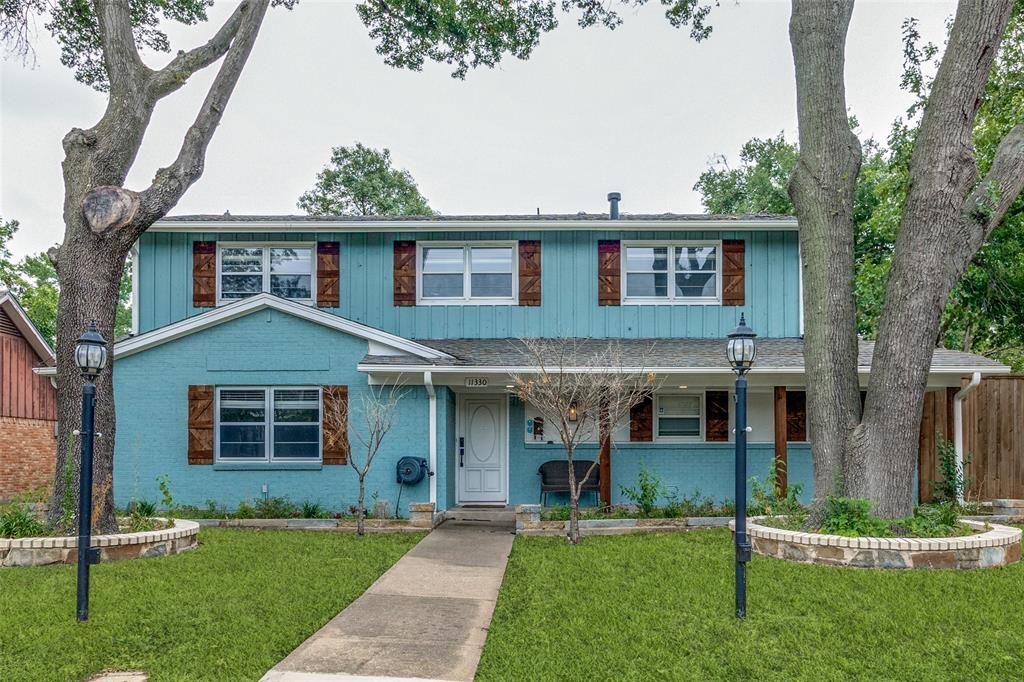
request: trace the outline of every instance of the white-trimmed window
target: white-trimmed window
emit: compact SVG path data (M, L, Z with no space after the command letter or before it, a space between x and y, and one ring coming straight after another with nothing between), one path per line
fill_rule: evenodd
M625 282L622 295L625 302L670 303L718 303L721 299L720 242L655 242L627 243L623 244L623 267Z
M657 440L670 440L674 441L691 440L701 440L703 436L703 393L689 393L687 394L659 394L655 396L655 428Z
M517 297L516 276L517 259L515 242L445 243L417 243L418 300L421 304L440 303L458 304L515 302Z
M272 244L264 245L228 244L218 245L218 301L224 303L262 293L267 293L304 303L312 303L315 269L314 244Z
M246 463L259 462L321 462L321 391L319 387L218 387L216 395L216 449L218 461Z

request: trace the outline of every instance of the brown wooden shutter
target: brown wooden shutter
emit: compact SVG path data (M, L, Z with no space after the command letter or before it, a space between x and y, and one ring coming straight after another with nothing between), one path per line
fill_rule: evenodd
M349 449L349 443L347 435L348 399L347 385L324 385L323 390L323 417L322 421L323 439L323 465L342 465L347 464Z
M647 442L653 441L653 398L648 395L643 401L632 408L630 412L630 441Z
M189 385L188 390L188 465L213 465L214 453L214 385Z
M338 307L340 303L340 247L339 242L317 242L316 303L317 307Z
M541 244L539 240L519 240L518 245L518 282L519 290L518 305L523 306L539 306L541 302Z
M745 304L745 243L741 240L723 240L722 245L722 279L722 304L728 306L741 306Z
M711 442L727 442L729 438L729 391L707 391L705 395L705 440Z
M806 391L798 391L786 390L786 437L788 442L802 442L807 440L806 413Z
M217 268L216 257L216 241L194 241L193 246L193 307L216 307L216 272Z
M599 305L606 306L610 305L615 306L621 305L621 243L617 240L598 240L598 293Z
M395 241L393 247L393 297L395 306L416 306L416 241Z

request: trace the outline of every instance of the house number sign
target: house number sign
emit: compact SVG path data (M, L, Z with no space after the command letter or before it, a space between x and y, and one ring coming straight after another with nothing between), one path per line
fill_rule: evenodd
M488 387L488 378L484 377L465 377L465 387Z

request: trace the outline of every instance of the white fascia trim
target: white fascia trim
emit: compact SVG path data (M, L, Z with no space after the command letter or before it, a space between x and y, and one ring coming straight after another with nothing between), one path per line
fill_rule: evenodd
M450 360L451 356L415 342L306 305L289 301L264 292L200 314L119 342L114 347L114 359L124 357L222 323L266 309L276 310L373 342L394 348L409 354L429 360Z
M486 373L527 373L537 371L537 367L519 366L477 366L455 365L432 365L428 369L434 373L454 373L463 374ZM626 373L649 372L666 375L689 374L733 374L731 367L627 367L619 370ZM985 375L1010 374L1010 367L972 367L968 366L948 367L943 366L930 368L929 374L948 374L961 375L979 372ZM424 372L424 365L377 365L360 363L356 368L362 372ZM805 367L756 367L747 374L805 374ZM562 370L569 373L606 373L612 368L571 367ZM871 370L870 366L862 366L858 368L858 374L869 375Z
M14 323L36 353L44 362L53 363L55 359L55 352L30 319L15 296L8 291L0 296L0 305Z
M526 220L444 221L313 221L192 221L156 222L148 231L155 232L240 232L249 233L272 232L342 232L365 233L380 232L501 231L517 230L540 231L592 230L617 232L640 230L644 231L735 230L798 230L797 220L764 221L707 219L678 221L656 220L624 220L614 221L590 220L586 221L572 220L533 221Z

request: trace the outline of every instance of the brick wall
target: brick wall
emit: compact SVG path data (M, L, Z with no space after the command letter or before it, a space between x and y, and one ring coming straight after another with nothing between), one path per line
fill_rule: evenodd
M47 420L39 420L10 417L0 417L0 500L27 491L51 484L55 465L56 445L54 422Z

